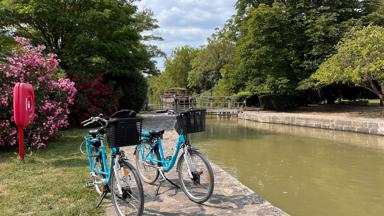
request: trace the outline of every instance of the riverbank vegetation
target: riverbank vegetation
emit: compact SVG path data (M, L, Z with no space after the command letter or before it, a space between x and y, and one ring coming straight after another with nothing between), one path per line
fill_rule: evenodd
M381 90L383 81L382 70L383 50L376 40L384 35L379 26L384 26L384 8L383 1L377 0L356 0L322 1L299 0L291 1L271 1L237 0L236 5L236 13L222 28L217 30L208 40L207 44L199 48L185 47L177 48L166 62L164 71L161 75L150 78L150 94L153 101L169 87L186 87L193 95L204 96L210 95L223 96L241 95L247 97L256 95L262 107L270 109L283 109L313 103L325 102L332 104L338 99L355 100L359 98L382 98ZM353 47L348 60L340 62L336 59L346 58L349 49ZM179 78L174 82L166 77L175 77L175 73ZM175 66L179 64L188 65L181 70ZM324 71L329 75L326 81ZM357 78L363 74L365 78ZM189 52L179 52L187 49ZM186 55L190 52L194 55Z

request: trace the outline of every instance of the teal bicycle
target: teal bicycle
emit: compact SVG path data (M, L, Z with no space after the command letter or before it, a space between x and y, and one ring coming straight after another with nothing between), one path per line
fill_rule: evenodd
M85 143L85 150L89 163L91 179L86 185L88 187L94 187L96 191L100 196L97 206L98 208L107 194L111 193L112 201L117 214L120 216L131 215L142 215L144 207L144 198L143 187L139 176L134 166L130 164L124 152L119 147L130 145L137 145L140 139L141 119L131 118L113 118L108 120L101 115L97 117L92 117L82 122L84 126L96 123L101 127L89 131L88 135L84 136L84 141L80 147L80 151L84 153L83 147ZM106 148L104 144L104 138L106 133L108 136L108 144L111 146L110 151L110 159L108 164ZM116 113L119 114L126 113L126 111Z
M140 145L136 146L135 154L136 162L136 166L140 176L143 181L150 184L154 184L158 179L160 174L163 179L160 182L156 191L157 195L162 182L165 180L179 188L179 186L166 177L165 173L170 171L174 166L177 160L176 170L181 184L181 188L190 200L197 203L203 203L209 199L212 194L214 187L214 175L209 161L196 149L192 148L192 142L188 134L199 132L205 130L205 110L191 110L177 114L177 121L175 128L179 135L178 141L176 142L175 149L172 156L165 157L162 144L162 137L164 133L164 129L143 130L141 138L142 140ZM181 156L178 157L180 150L182 151Z

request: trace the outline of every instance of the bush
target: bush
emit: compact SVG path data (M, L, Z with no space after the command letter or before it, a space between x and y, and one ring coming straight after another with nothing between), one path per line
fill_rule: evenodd
M92 116L98 115L101 113L107 115L111 115L119 109L119 100L121 96L121 93L116 92L113 86L113 83L108 83L102 75L80 75L73 74L71 78L76 84L76 88L79 90L74 105L70 107L71 112L70 116L70 120L71 126L79 126L81 121L88 118Z
M295 95L263 95L259 97L260 105L263 109L270 110L276 110L281 111L300 106L303 103L300 97Z
M249 96L246 99L246 105L249 107L259 107L260 105L259 96L255 94L253 94Z
M259 99L258 95L252 93L248 91L243 91L238 93L233 95L233 96L236 100L236 102L241 103L246 102L245 106L252 107L250 106L256 107L260 106Z
M261 95L263 96L259 96L259 99L261 108L265 109L266 110L272 110L274 109L272 101L274 96L270 95Z
M144 77L140 74L135 74L137 75L133 75L130 77L114 77L110 80L116 80L116 84L120 87L119 92L122 92L122 96L119 101L119 108L122 109L131 109L136 111L136 112L140 111L143 107L145 100L147 97L147 88L148 86L146 81Z
M1 94L0 103L0 145L4 146L16 144L16 136L17 130L13 118L13 88L16 82L24 82L32 84L35 90L35 107L36 117L33 123L27 129L25 135L26 143L38 147L42 147L46 141L57 133L59 129L68 126L68 122L69 106L74 103L74 98L76 91L73 82L66 78L58 72L58 65L59 61L55 54L44 55L42 51L46 48L43 46L32 47L27 39L16 37L18 43L11 53L11 56L1 59L0 64L0 90Z
M143 107L147 94L147 83L145 79L141 74L122 76L115 76L98 74L94 75L86 74L72 74L71 79L75 81L77 89L79 89L74 105L71 108L70 122L72 126L78 126L82 120L83 120L101 113L109 116L120 109L131 109L139 112Z

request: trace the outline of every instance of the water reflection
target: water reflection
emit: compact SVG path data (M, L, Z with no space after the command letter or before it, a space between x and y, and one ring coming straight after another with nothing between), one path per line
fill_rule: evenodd
M195 145L208 155L210 159L223 167L246 185L277 206L293 215L384 215L384 208L382 204L384 197L382 193L384 186L384 169L382 165L384 161L384 137L352 133L281 125L258 123L241 120L210 119L207 124L207 129L204 133L195 134L193 138Z

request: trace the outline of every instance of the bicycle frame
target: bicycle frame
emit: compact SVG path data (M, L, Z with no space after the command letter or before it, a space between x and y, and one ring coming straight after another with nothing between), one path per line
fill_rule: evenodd
M117 147L112 147L110 154L110 159L109 166L107 166L107 159L105 147L103 144L103 138L99 136L98 135L95 139L89 135L88 135L83 138L85 139L87 156L89 162L90 172L94 172L95 173L104 175L106 180L107 181L102 184L108 185L110 181L111 173L111 171L114 166L115 161L114 159L114 155L115 155L119 152L119 148ZM92 149L93 148L97 148L92 145L96 142L101 142L100 147L98 147L98 150L95 156L98 157L101 155L103 167L104 167L104 171L100 170L96 168L97 164L93 163L92 156L90 153Z
M144 155L144 151L140 151L139 149L136 151L143 160L147 159L156 164L161 163L163 172L167 172L170 171L173 167L174 166L178 156L180 150L183 144L185 144L187 139L185 135L181 134L180 134L173 153L171 157L171 159L166 159L164 155L161 139L159 138L152 144L151 149L146 155ZM157 160L154 155L152 149L156 148L157 147L159 148L160 160ZM142 148L142 147L143 146L139 145L135 148ZM142 131L145 133L145 130Z

